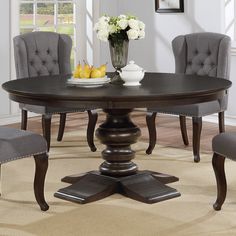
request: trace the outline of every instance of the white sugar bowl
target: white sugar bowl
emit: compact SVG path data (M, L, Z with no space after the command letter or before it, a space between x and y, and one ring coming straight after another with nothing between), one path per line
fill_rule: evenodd
M140 82L143 78L145 74L145 70L137 65L136 65L134 61L130 61L126 66L121 69L121 72L119 71L120 76L123 81L125 82L124 85L125 86L136 86L140 85Z

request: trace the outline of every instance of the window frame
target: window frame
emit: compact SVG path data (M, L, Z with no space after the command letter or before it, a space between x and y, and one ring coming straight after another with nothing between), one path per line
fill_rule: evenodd
M234 1L234 18L232 23L234 26L234 39L232 39L231 48L232 55L236 55L236 0L226 0L228 1L224 1L220 2L222 3L223 14L222 21L222 32L226 34L227 36L226 28L227 30L226 21L226 6L231 2L229 1Z
M74 60L75 65L84 60L88 61L91 64L97 65L100 64L100 42L97 40L95 32L93 32L93 29L90 29L90 34L92 34L92 38L90 44L92 43L93 55L89 56L86 49L88 42L88 38L87 36L88 32L87 25L94 25L97 21L100 15L100 5L99 1L88 0L84 1L78 0L70 0L74 5L74 16L75 18L73 23L74 29L74 47L72 48L74 55L75 53ZM29 3L34 2L35 5L37 2L44 3L69 3L65 0L47 0L46 2L41 0L20 0L22 1L16 0L11 0L11 39L20 33L19 16L20 18L20 3ZM14 71L14 57L12 54L12 68ZM92 6L89 13L88 7L90 1ZM56 26L60 26L64 24L59 24ZM13 46L10 51L13 52ZM90 13L92 16L87 15Z
M76 10L78 7L79 1L77 0L68 0L70 1L62 0L49 0L45 1L39 0L19 0L19 7L20 5L21 4L33 4L33 20L32 24L33 25L29 24L24 27L20 27L20 23L18 24L19 30L23 28L24 29L33 29L33 31L39 31L40 27L42 30L43 26L39 26L36 20L37 16L37 4L40 3L53 4L54 11L53 18L54 18L53 23L50 27L54 28L52 32L58 32L59 27L72 27L73 29L73 40L74 44L72 48L72 52L74 57L74 65L71 66L73 67L76 65L77 61L76 55L78 54L78 38L77 34L78 30L75 28L79 26L76 23ZM58 23L59 7L60 2L61 3L66 3L73 4L73 23L68 24L64 24ZM20 11L20 10L18 6L18 11ZM17 17L20 17L20 13L19 16Z
M74 22L76 26L75 34L77 38L76 39L76 47L75 64L76 64L85 60L92 64L96 65L100 65L100 42L97 38L95 32L90 32L92 33L93 55L89 59L86 50L86 45L88 40L86 35L87 33L86 27L88 24L88 20L92 21L90 24L94 25L97 21L100 15L100 1L86 0L87 1L76 0L72 0L78 3L80 7L76 7L75 12L75 16L76 18ZM10 76L9 80L15 79L16 77L14 55L13 42L13 38L18 35L19 35L20 31L19 19L20 15L20 9L19 5L20 1L18 0L10 0L10 28L11 26L10 32L11 46L9 50L11 58L10 69ZM10 110L12 114L18 114L20 110L18 104L14 102L10 102ZM92 2L92 18L86 14L88 14L87 9L88 2ZM94 31L91 28L90 31ZM50 0L53 1L55 0ZM62 2L64 1L59 1Z

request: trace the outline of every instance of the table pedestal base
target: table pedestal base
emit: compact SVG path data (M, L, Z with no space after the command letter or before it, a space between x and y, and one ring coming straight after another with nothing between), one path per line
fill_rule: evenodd
M153 203L169 199L180 196L180 194L177 190L167 186L165 184L172 182L178 181L178 178L150 171L138 171L138 166L132 160L135 156L135 151L131 150L131 145L137 142L137 140L141 133L140 129L131 121L130 116L131 109L107 109L103 111L107 114L106 119L99 127L96 132L97 137L106 147L102 152L102 156L104 161L100 166L98 171L94 171L78 176L69 176L62 179L62 181L73 184L70 186L59 190L53 195L56 197L71 201L82 203L87 203L102 199L115 193L119 193L133 199L146 203Z
M135 200L149 204L158 202L166 200L180 196L180 193L175 189L165 185L167 183L178 181L178 178L171 176L155 172L147 171L140 171L135 174L124 177L114 177L103 175L96 171L92 171L80 176L73 176L65 177L62 181L73 183L69 187L63 188L57 191L53 196L66 200L76 202L84 204L102 199L115 193L119 193Z

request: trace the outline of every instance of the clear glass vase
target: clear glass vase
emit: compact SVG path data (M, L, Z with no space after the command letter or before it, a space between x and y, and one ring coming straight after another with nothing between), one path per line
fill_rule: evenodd
M111 80L111 82L116 84L120 84L124 83L122 79L120 77L118 72L122 67L126 66L128 58L128 52L129 40L124 40L118 39L120 40L109 40L110 53L111 57L112 64L113 66L116 70L115 75Z

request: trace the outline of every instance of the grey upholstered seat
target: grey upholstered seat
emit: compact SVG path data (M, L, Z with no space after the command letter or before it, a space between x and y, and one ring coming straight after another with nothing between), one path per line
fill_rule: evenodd
M213 206L215 210L220 210L225 200L227 191L227 185L224 166L225 158L232 159L230 160L236 161L236 133L221 133L213 138L212 143L212 148L214 153L212 161L212 163L214 170L216 178L217 186L217 197L216 201Z
M40 206L41 210L45 211L49 208L44 198L44 183L45 177L47 170L48 165L47 146L46 140L40 135L27 131L18 130L13 128L5 127L0 127L0 166L5 163L23 158L30 157L34 156L36 167L34 184L34 188L35 196L37 201Z
M236 133L232 133L226 132L228 133L222 133L214 137L212 142L212 146L213 152L218 153L216 154L222 155L234 161L236 161Z
M184 115L182 116L200 117L213 114L216 111L226 110L227 106L227 98L226 98L221 101L215 101L204 103L202 103L190 105L177 106L171 107L171 113L169 107L165 107L158 109L158 112L162 113L175 114Z
M228 36L221 34L204 32L178 36L173 40L172 45L175 58L175 73L194 74L201 76L208 76L229 79L230 53L230 39ZM228 96L227 92L224 97L220 100L209 102L190 105L180 106L165 107L148 110L147 120L147 124L149 128L150 138L150 144L147 153L150 154L154 147L156 142L155 123L155 119L156 113L165 113L179 115L182 135L185 144L188 145L188 141L186 125L186 116L189 116L193 118L193 153L195 162L201 161L199 152L200 146L200 139L202 123L202 117L208 115L215 113L219 113L219 124L220 132L224 132L224 112L227 108Z
M72 40L68 35L51 32L34 32L30 33L24 34L15 37L13 41L14 45L14 49L16 73L18 79L49 75L71 75L71 68L70 59L72 44ZM24 104L20 104L20 108L22 111L22 119L21 128L26 131L27 127L27 111L33 112L38 114L42 114L44 137L46 138L48 145L48 149L50 146L50 131L52 114L59 113L60 115L60 124L57 141L61 141L63 136L66 118L66 113L75 112L84 112L86 109L64 108ZM89 119L89 130L87 140L92 151L96 150L93 141L94 130L97 118L97 115L95 111L88 111Z

